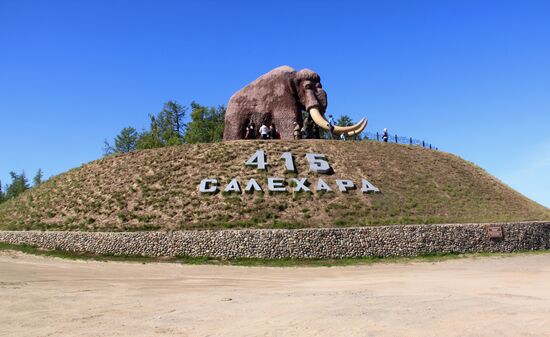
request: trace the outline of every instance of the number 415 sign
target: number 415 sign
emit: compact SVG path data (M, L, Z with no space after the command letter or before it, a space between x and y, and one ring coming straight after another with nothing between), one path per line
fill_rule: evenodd
M288 179L277 177L267 177L267 190L271 192L287 192L291 191L296 192L333 192L333 188L322 178L318 178L313 184L306 178L292 178ZM233 178L223 187L223 192L228 193L246 193L263 192L265 187L253 178L247 179L243 189L237 178ZM306 153L306 159L309 164L309 170L315 173L322 174L332 174L334 171L326 159L325 154L310 153ZM264 150L257 150L244 164L248 166L254 166L259 170L265 170L268 164ZM199 185L199 193L216 193L220 191L221 187L217 179L213 178L204 178ZM358 189L353 181L348 179L335 179L335 183L339 192L345 193ZM296 172L295 164L291 152L284 152L280 157L284 162L286 172ZM364 177L361 181L361 186L360 191L364 193L380 193L379 189L368 181Z

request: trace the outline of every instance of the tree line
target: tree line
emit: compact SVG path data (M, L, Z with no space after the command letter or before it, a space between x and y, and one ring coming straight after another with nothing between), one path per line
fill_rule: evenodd
M137 150L156 148L187 143L204 143L221 141L223 137L224 122L226 109L223 105L216 107L203 106L198 103L193 101L190 106L191 111L190 116L192 120L188 123L184 123L184 118L189 110L188 107L171 100L165 103L162 110L158 113L149 115L150 123L149 127L139 132L134 127L129 126L122 129L119 134L114 137L112 144L105 139L103 149L104 155L129 152Z
M226 109L223 105L216 107L203 106L194 101L190 104L191 114L190 112L191 122L187 123L182 122L190 108L171 100L164 104L163 108L158 114L149 114L150 124L148 128L139 132L132 126L124 127L111 143L105 139L103 149L104 155L129 152L137 150L148 149L181 144L206 143L223 141L224 122ZM349 126L353 125L351 118L344 114L335 123L340 126ZM331 138L327 132L320 130L322 138Z
M30 188L32 187L29 183L24 171L19 174L11 170L10 175L12 180L11 183L7 184L2 187L2 183L0 181L0 203L1 203L9 199L14 198ZM43 173L41 169L39 169L33 179L33 186L37 186L43 183Z

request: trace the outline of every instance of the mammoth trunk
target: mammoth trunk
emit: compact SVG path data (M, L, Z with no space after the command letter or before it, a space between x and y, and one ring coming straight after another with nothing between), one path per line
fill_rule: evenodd
M313 92L314 91L306 91L304 96L304 105L306 109L306 111L308 111L312 108L316 108L324 112L327 106L326 97L326 93L324 96L324 100L323 97L318 98Z

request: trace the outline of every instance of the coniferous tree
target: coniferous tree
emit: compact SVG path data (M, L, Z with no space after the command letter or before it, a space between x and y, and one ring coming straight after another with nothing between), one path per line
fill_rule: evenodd
M137 149L141 149L156 148L166 146L182 144L184 135L185 125L183 121L187 108L179 104L175 101L168 101L157 115L150 115L150 127L148 131L143 131L139 136L137 142Z
M336 122L338 126L350 126L354 125L353 121L348 115L344 114L345 115L341 115L337 122ZM361 134L353 136L352 137L352 138L360 140L361 138Z
M109 155L115 153L124 153L134 151L137 149L137 143L139 136L135 128L129 126L122 129L120 133L115 137L114 142L114 148L106 139L104 142L104 147L103 149L104 155Z
M183 143L183 137L185 125L183 121L187 108L179 104L175 101L168 101L159 113L156 118L160 140L163 146L176 145Z
M151 123L149 131L143 131L139 136L137 142L137 149L147 149L163 147L164 145L161 139L159 127L157 120L154 115L149 115Z
M33 179L33 184L35 187L40 185L43 181L42 182L43 174L43 173L41 169L39 168L36 174Z
M28 189L29 189L29 185L25 174L24 171L20 174L19 175L12 171L10 174L12 180L11 184L8 185L6 189L5 195L6 199L14 198Z
M162 131L163 135L162 137L167 143L175 137L181 142L184 134L186 125L183 123L183 119L187 111L187 107L181 105L175 101L169 101L164 104L163 110L158 115L159 126Z
M136 150L138 135L137 131L132 127L126 127L121 130L120 134L115 137L115 146L114 148L115 152L122 153L130 152Z
M351 126L353 125L353 121L352 120L349 116L344 114L345 115L341 115L341 117L337 120L336 124L339 126Z
M174 101L169 101L164 104L162 111L155 115L149 114L150 122L150 127L137 134L135 129L131 127L124 128L115 138L114 147L105 139L103 149L104 155L129 151L156 148L184 143L215 142L223 139L223 135L225 112L225 106L220 106L216 108L203 106L195 102L192 102L192 122L187 126L183 121L188 108Z
M191 102L191 115L192 121L187 126L184 141L187 143L204 143L221 141L223 139L224 121L226 109L224 106L212 107L203 106L195 102Z

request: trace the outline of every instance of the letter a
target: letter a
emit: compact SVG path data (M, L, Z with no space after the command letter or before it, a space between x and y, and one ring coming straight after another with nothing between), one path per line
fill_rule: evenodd
M231 180L229 184L225 187L224 192L229 193L233 192L238 193L242 192L241 191L240 186L237 180L235 178Z
M261 187L256 181L254 178L251 178L247 183L245 188L245 192L247 193L251 193L254 191L262 192L262 188Z
M380 193L380 191L377 187L372 184L366 179L362 179L362 185L361 192L366 193Z
M332 190L328 184L323 180L322 179L318 179L316 187L315 191L316 190L317 192L321 191L328 192L332 192Z

